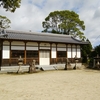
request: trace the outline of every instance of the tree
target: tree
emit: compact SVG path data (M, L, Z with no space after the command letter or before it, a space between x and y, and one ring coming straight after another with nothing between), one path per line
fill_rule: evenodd
M92 68L93 68L94 64L94 57L95 57L99 56L100 58L100 45L99 45L95 47L94 48L91 52L90 55L90 60L89 67Z
M82 45L81 48L81 53L82 59L82 63L90 63L87 61L91 59L91 55L92 47L91 42L87 39L86 41L90 43L86 45Z
M79 15L74 12L74 11L65 10L63 11L55 11L50 13L45 19L46 20L42 22L42 25L44 29L43 32L48 32L48 31L56 33L64 34L69 35L73 35L75 37L79 37L81 39L85 39L84 33L82 31L86 30L85 29L84 21L82 21L79 19Z
M0 6L3 6L4 10L5 8L7 12L8 11L14 12L16 9L17 8L21 7L20 6L21 0L0 0Z
M97 57L97 54L100 58L100 45L96 46L91 54L92 57Z
M100 57L100 45L99 45L95 47L95 51L96 55L99 55Z
M5 29L10 27L10 25L8 25L12 22L5 16L1 16L0 14L0 28L1 28Z

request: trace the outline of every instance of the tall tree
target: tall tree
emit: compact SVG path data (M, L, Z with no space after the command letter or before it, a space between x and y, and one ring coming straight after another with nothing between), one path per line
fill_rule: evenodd
M10 27L10 25L11 21L5 16L1 16L0 14L0 28L1 28L5 29Z
M45 19L46 20L42 22L42 25L44 29L43 32L48 32L48 31L56 33L71 35L73 35L75 37L79 37L81 39L85 39L84 33L83 32L85 29L84 21L82 21L79 19L79 15L73 11L65 10L63 11L55 11L50 13Z
M0 0L0 6L3 6L4 10L5 8L7 12L8 11L14 12L16 9L17 8L21 7L20 6L21 0Z
M92 47L91 42L87 39L86 41L90 43L86 45L82 45L81 47L82 49L81 50L82 62L84 63L88 63L88 59L89 61L91 59L91 55Z
M90 65L88 66L93 68L94 64L93 65L94 60L94 56L95 57L99 56L100 58L100 45L99 45L95 47L94 48L90 54L90 64L89 62Z

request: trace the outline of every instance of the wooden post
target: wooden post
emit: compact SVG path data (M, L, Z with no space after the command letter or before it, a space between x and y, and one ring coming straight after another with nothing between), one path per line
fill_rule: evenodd
M25 54L24 60L24 64L26 64L26 42L23 43L25 43L25 47L24 56Z
M77 56L76 58L76 54L74 58L75 60L75 65L73 69L77 70L76 69L76 64L78 61Z
M11 42L13 41L10 41L10 57L9 62L9 66L11 66Z
M68 58L66 58L65 70L67 70L68 62Z
M57 57L58 59L57 54L57 43L56 45L56 65L58 61L58 60Z
M1 71L2 61L2 54L3 50L2 52L3 43L1 39L0 42L0 69Z

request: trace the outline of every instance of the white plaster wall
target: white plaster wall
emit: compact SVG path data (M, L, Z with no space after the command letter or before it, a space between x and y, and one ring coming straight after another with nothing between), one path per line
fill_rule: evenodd
M77 58L81 58L81 53L80 48L77 48Z
M66 47L64 48L65 47L61 48L57 47L57 51L66 51Z
M50 65L50 52L48 51L40 51L40 59L39 57L40 61L40 65Z
M56 58L56 48L52 48L51 54L51 58Z
M57 51L66 51L66 44L58 44L57 47Z
M20 41L14 41L10 43L12 44L10 45L18 45L25 46L25 43Z
M11 44L7 41L5 41L4 40L3 45L9 45Z
M38 46L38 43L36 42L28 42L27 41L26 46Z
M50 44L48 43L40 43L40 49L50 49Z
M66 46L71 48L71 45L69 44Z
M52 47L56 47L56 44L54 43L53 42Z
M11 46L11 50L25 50L25 46Z
M50 58L40 58L40 65L50 65Z
M67 57L70 58L71 58L71 48L68 48Z
M9 46L3 46L3 54L2 52L3 59L9 59L10 57L10 53Z
M66 44L58 44L57 47L65 47L66 49Z
M26 47L26 50L38 50L38 47Z
M76 55L76 48L72 48L72 57L73 59Z
M50 47L40 47L40 49L50 49Z

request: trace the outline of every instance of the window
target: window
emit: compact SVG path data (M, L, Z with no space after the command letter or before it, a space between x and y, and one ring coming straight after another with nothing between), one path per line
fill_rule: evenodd
M11 57L14 58L19 58L19 56L24 57L24 50L12 50L11 53Z
M26 56L29 57L38 57L38 51L27 51Z
M57 51L57 57L66 57L66 51Z

